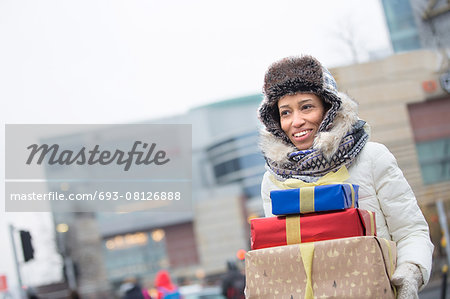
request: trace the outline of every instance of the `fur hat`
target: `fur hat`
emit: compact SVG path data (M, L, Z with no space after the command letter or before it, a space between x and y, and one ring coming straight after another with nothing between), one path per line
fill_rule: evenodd
M281 128L280 123L280 118L277 104L279 99L286 95L293 95L299 93L311 93L315 94L324 101L325 106L330 107L327 112L319 128L319 132L330 130L337 111L341 105L341 100L339 96L336 83L330 72L311 56L306 56L296 57L294 56L281 59L271 65L265 75L263 89L264 99L259 108L258 116L268 132L281 139L287 144L292 144Z

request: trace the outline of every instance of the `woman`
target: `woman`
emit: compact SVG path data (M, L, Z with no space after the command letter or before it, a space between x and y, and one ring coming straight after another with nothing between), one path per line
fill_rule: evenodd
M262 194L265 216L272 216L271 210L270 191L278 188L275 181L283 181L289 178L300 179L307 182L315 181L327 173L336 171L345 165L348 169L350 177L346 182L359 185L359 207L376 213L377 235L396 242L398 251L397 268L391 280L397 286L398 298L418 298L417 291L427 283L430 275L433 246L430 240L428 226L417 204L414 194L398 166L394 157L383 144L368 142L368 125L357 116L357 104L346 95L338 92L334 78L317 60L310 56L285 58L271 65L266 73L264 81L264 99L259 109L259 118L266 128L262 129L260 146L265 157L267 170L262 181Z

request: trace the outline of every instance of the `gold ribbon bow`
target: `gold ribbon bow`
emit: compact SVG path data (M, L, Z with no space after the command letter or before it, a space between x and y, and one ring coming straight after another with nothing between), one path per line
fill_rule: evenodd
M348 179L350 176L347 169L345 165L335 172L330 172L325 175L319 179L315 182L308 183L298 179L288 179L283 182L278 181L272 174L270 178L274 184L275 184L281 189L292 189L304 187L312 187L322 185L336 184L340 184Z

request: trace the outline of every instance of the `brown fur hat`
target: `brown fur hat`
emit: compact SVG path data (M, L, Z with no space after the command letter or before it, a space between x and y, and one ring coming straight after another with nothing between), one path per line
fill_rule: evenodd
M269 68L265 75L263 89L264 99L260 106L258 116L268 132L272 133L275 137L280 138L287 144L291 143L289 139L282 130L280 124L280 118L277 104L279 99L286 95L291 95L299 93L311 93L315 94L324 101L327 112L323 121L319 129L320 132L330 130L334 117L341 104L341 100L338 94L336 82L329 71L324 67L313 56L304 56L298 57L294 56L284 58L272 64Z

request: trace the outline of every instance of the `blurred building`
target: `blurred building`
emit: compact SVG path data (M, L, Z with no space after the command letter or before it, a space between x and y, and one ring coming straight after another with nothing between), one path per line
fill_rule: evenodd
M240 249L249 250L249 234L247 218L250 214L256 216L262 215L262 208L259 201L260 183L264 170L264 160L257 147L258 129L256 111L262 98L260 94L215 103L195 108L185 114L154 120L148 123L169 124L192 124L192 189L193 203L191 211L164 213L157 212L115 213L54 213L55 226L67 225L66 230L59 232L58 236L60 252L74 263L73 269L65 268L68 281L71 269L75 278L75 283L81 294L95 298L114 293L126 278L137 277L144 286L150 287L157 271L165 267L180 281L206 280L213 281L219 279L226 270L226 260L236 259L236 254ZM70 146L82 144L90 138L80 134L74 134L51 142ZM55 192L60 188L59 184L50 184L50 188ZM85 187L78 185L72 191L83 192ZM55 170L61 176L65 168L61 167ZM116 136L115 142L119 142Z
M258 94L202 106L191 110L185 114L151 121L153 123L192 123L193 159L192 169L193 199L192 211L166 214L150 213L115 214L111 213L75 213L68 215L55 214L55 224L66 222L71 228L63 239L74 262L78 286L81 293L96 298L94 294L116 290L123 279L131 276L139 278L144 285L150 286L156 271L167 267L180 282L205 279L213 281L225 272L226 260L235 258L239 249L249 250L249 232L248 217L262 215L262 206L259 194L261 180L264 170L264 160L257 147L259 123L256 117L256 111L263 96ZM368 122L372 129L371 140L385 144L398 159L398 163L412 187L432 229L433 241L438 248L440 232L436 219L435 200L442 199L450 206L450 94L444 88L448 81L449 62L433 51L423 50L398 54L385 59L367 63L331 69L340 89L359 102L360 117Z
M443 88L449 84L444 82L448 76L449 62L437 52L422 50L395 55L380 61L345 67L337 68L332 70L340 89L349 94L359 102L359 111L360 117L368 122L372 128L371 140L380 142L386 145L398 159L398 163L415 192L421 204L431 203L440 198L447 198L450 190L449 177L450 166L449 162L450 120L447 116L450 111L450 94Z
M423 0L382 0L386 21L389 30L392 46L395 53L420 49L438 49L450 46L450 35L447 33L450 32L450 5L448 1L442 0L433 1Z

